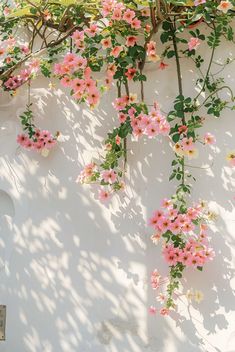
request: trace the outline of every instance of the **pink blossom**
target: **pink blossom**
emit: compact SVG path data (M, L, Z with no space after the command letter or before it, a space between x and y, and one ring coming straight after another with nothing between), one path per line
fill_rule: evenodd
M52 149L56 144L57 143L55 139L52 138L48 140L45 142L45 147L48 149Z
M137 71L135 68L127 68L129 69L125 72L125 76L126 76L128 80L132 80L135 75Z
M85 30L85 31L89 36L94 37L98 31L98 26L95 24L91 24L90 27Z
M105 202L109 200L111 195L111 193L103 189L102 189L100 190L99 191L99 196L98 196L100 201L103 202Z
M116 59L123 50L123 47L121 46L115 46L111 51L110 55L115 57Z
M128 36L126 42L126 46L129 47L133 47L136 43L137 41L137 37L135 36Z
M169 209L170 208L172 208L173 204L172 205L172 200L170 199L164 198L161 203L161 207Z
M84 31L81 31L77 30L75 31L74 31L71 37L75 40L84 40Z
M152 306L150 306L149 309L149 314L154 315L155 315L157 311L156 307Z
M149 17L150 15L150 9L148 8L143 8L141 11L141 15L144 17Z
M93 89L89 91L88 97L87 99L90 105L93 106L97 105L100 99L100 95L97 89L95 88L93 88Z
M161 133L163 135L168 135L170 131L170 126L169 122L165 120L166 121L162 121L160 124L159 129L159 133Z
M223 13L227 13L228 11L229 10L233 8L233 4L229 1L221 1L218 7L216 8L219 10L223 12Z
M200 40L198 38L192 37L188 43L188 47L189 51L196 50L200 44Z
M201 5L202 4L206 3L206 0L194 0L194 5L197 6Z
M151 274L151 285L154 290L159 288L160 286L160 284L161 276L157 270L156 268Z
M24 134L19 134L17 137L17 143L21 145L22 146L24 146L28 140L28 137Z
M214 135L210 134L212 133L207 132L204 136L204 143L207 144L211 145L216 143L216 139L215 139Z
M151 138L152 138L159 134L159 129L156 123L153 122L151 123L147 126L145 131L148 137Z
M122 113L118 113L120 114L118 115L120 123L124 123L126 121L127 117L127 115L121 112Z
M117 175L115 171L111 169L109 170L104 170L101 174L102 179L106 182L112 184L117 181Z
M123 20L130 24L131 24L133 19L134 19L135 15L135 12L129 9L128 9L124 12L123 16Z
M152 41L151 40L148 44L147 42L147 53L152 52L150 51L155 51L156 49L156 42Z
M115 141L117 145L120 145L121 144L121 140L120 136L117 135L115 138Z
M62 86L66 87L70 87L71 85L71 78L68 76L64 76L60 81L60 82L62 85Z
M82 79L76 78L72 80L70 84L70 85L74 92L83 92L85 88L85 81Z
M117 8L116 7L113 11L112 17L111 17L113 20L120 21L122 16L122 12L121 9Z
M121 98L116 98L113 104L114 108L119 111L122 110L126 107L126 103L123 97L119 97Z
M194 146L193 139L192 137L188 138L183 138L181 145L184 151L185 150L189 150L193 149Z
M102 48L105 49L110 48L112 45L111 39L112 38L108 37L106 38L105 38L101 40Z
M169 65L165 63L162 61L161 61L159 65L159 68L162 70L166 69Z
M169 309L167 308L163 308L161 309L160 310L160 315L164 316L169 315Z
M23 45L21 46L21 50L24 54L28 54L30 51L28 46L27 45Z
M141 27L141 21L136 18L134 18L131 22L131 28L136 29L140 29Z

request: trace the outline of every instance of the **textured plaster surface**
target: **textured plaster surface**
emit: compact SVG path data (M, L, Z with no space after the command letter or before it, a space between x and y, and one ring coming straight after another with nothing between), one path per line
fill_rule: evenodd
M219 119L207 117L203 131L215 134L217 141L216 148L200 149L200 158L192 162L192 171L197 179L192 194L192 200L202 199L209 200L211 207L218 215L218 219L211 227L213 231L212 242L216 252L216 259L206 267L203 273L190 271L186 272L185 288L194 287L203 291L206 299L199 305L189 305L184 299L178 313L167 319L149 316L147 310L150 305L155 303L155 294L149 287L149 274L156 267L164 273L168 271L161 257L161 248L153 246L149 239L152 232L146 226L147 219L159 205L162 198L170 196L174 191L174 182L168 183L171 162L173 154L166 139L132 141L128 140L128 172L126 177L127 191L114 198L108 207L101 205L97 199L96 187L77 185L75 181L84 164L102 152L101 140L118 121L111 104L116 91L109 92L96 110L90 111L84 106L79 108L55 81L55 89L49 89L47 80L40 79L33 83L32 93L37 123L40 127L62 131L65 140L47 158L19 149L16 143L16 136L20 129L18 117L26 101L26 93L24 89L10 102L6 96L0 97L0 270L0 304L7 304L7 317L6 342L0 342L0 352L200 352L235 352L235 306L234 291L235 287L234 270L235 212L233 199L235 192L235 171L228 167L225 158L227 151L235 148L235 134L234 113L226 110ZM163 110L168 112L177 93L176 76L174 62L170 60L170 66L166 71L152 70L151 65L147 66L146 100L149 105L157 98ZM185 95L193 93L193 82L197 78L186 61L183 68ZM235 64L231 64L224 72L225 79L234 88ZM232 57L231 47L227 44L216 57L223 60L223 53Z

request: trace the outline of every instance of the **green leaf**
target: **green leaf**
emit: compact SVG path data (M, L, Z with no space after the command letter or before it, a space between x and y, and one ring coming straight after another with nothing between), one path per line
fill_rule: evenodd
M172 137L172 141L173 139L174 143L177 143L178 142L180 138L180 134L178 133L174 134Z
M171 57L175 56L175 51L173 50L171 50L167 52L167 58L173 58Z

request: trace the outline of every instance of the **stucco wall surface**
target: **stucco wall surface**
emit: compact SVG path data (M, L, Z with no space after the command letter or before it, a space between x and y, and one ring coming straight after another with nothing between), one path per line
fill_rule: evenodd
M148 140L143 138L138 141L128 140L128 170L126 178L127 190L114 197L107 207L98 202L96 187L79 185L75 181L83 166L100 153L102 138L119 122L111 103L117 94L114 89L104 96L98 108L92 111L83 106L77 106L55 80L53 89L48 87L48 81L42 78L33 83L32 94L38 125L52 131L61 130L65 140L46 158L32 152L23 151L16 145L16 136L20 129L18 117L23 110L27 99L24 88L11 102L5 95L0 97L0 232L0 304L7 304L7 319L6 342L0 342L0 352L200 352L235 352L235 280L234 276L235 266L235 211L234 207L235 183L235 171L228 166L225 159L227 151L235 149L235 135L234 112L226 109L221 118L207 117L202 133L209 131L217 137L216 147L200 149L200 157L190 163L192 171L197 180L193 187L192 200L206 199L219 218L211 227L212 243L216 252L216 259L206 266L203 273L188 269L184 284L186 289L193 287L203 291L205 298L200 305L183 302L178 314L165 318L149 316L148 307L155 301L155 294L149 286L149 274L155 267L166 274L167 268L161 255L161 248L153 245L150 240L151 231L146 225L147 219L160 204L162 198L171 196L176 185L168 180L173 153L167 140L163 138ZM169 111L177 92L177 84L174 60L166 70L162 71L147 64L146 71L148 78L145 90L146 102L150 104L157 99L165 112ZM198 77L186 60L183 64L183 74L185 95L195 94L193 83ZM235 49L225 43L215 57L222 62L227 57L234 57ZM230 85L235 89L235 63L231 63L222 74ZM207 57L210 53L206 49L203 54ZM139 93L137 87L130 90Z

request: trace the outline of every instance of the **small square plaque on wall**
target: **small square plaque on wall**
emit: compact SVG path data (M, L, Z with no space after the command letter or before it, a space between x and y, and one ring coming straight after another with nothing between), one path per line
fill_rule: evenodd
M5 334L6 318L6 306L4 305L0 305L0 341L3 340L5 340Z

